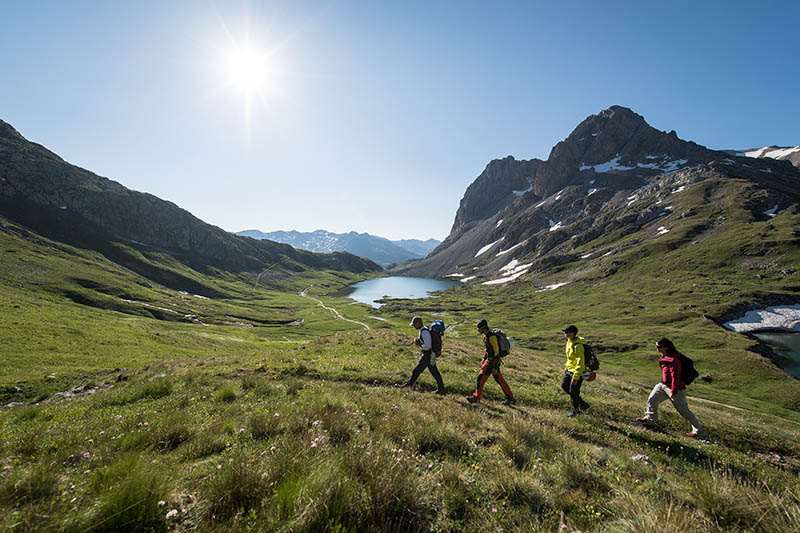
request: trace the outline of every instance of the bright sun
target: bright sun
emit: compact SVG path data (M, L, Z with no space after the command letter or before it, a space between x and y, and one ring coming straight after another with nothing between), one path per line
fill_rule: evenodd
M226 85L241 90L249 98L255 93L262 93L266 88L269 78L269 59L267 53L250 44L232 45L223 58Z

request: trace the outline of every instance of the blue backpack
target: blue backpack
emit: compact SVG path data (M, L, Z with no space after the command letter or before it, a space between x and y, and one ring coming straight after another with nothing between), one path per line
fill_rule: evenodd
M445 323L441 320L435 320L429 328L431 334L432 342L432 351L435 353L440 353L442 350L442 339L445 329Z

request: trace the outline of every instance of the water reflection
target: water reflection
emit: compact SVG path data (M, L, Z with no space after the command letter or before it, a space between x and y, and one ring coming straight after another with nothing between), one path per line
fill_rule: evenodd
M393 276L391 277L377 278L357 283L345 290L342 295L377 308L383 305L376 301L385 298L407 298L412 299L428 297L433 292L443 290L459 282L445 281L435 279L414 277Z

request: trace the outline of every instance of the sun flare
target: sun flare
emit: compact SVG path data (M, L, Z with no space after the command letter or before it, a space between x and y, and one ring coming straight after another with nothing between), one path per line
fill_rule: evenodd
M252 44L232 45L224 55L223 64L226 85L241 90L248 96L258 92L262 92L266 89L269 78L269 55Z

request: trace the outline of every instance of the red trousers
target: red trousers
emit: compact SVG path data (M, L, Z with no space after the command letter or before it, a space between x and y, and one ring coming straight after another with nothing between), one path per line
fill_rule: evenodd
M494 377L495 381L500 385L507 399L514 399L512 391L499 370L500 362L498 359L486 358L483 363L479 374L477 378L477 387L473 394L473 396L480 400L482 396L483 388L490 375Z

